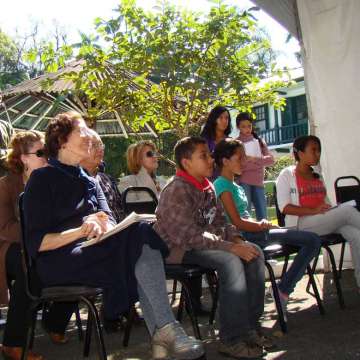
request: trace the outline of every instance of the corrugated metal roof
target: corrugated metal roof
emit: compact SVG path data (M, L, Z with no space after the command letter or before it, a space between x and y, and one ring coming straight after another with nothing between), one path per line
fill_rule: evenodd
M3 98L17 94L44 93L65 93L75 88L75 84L72 80L61 78L64 75L71 72L79 73L83 68L85 60L75 60L70 62L64 67L53 73L47 73L29 80L26 80L21 83L10 88L2 93ZM130 80L129 86L134 90L140 89L139 85L131 81L137 75L126 70L121 70L121 75L126 79ZM106 76L113 77L115 76L114 67L111 63L107 63ZM53 80L45 89L43 85L49 80ZM154 83L148 80L146 86L150 86ZM95 73L95 74L100 80L100 76Z
M14 86L7 90L3 92L3 97L5 98L11 95L20 94L32 93L57 92L65 92L74 88L74 84L71 80L58 78L63 74L71 72L80 72L83 66L84 60L79 60L77 61L73 61L68 63L65 67L54 73L50 73L44 74L29 80L26 80L19 84ZM43 88L42 84L48 79L55 80L46 91Z

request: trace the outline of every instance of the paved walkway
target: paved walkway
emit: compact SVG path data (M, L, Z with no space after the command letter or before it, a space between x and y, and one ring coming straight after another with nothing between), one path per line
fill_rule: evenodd
M360 296L355 290L355 284L352 271L345 271L342 280L346 305L346 310L340 310L331 280L331 275L317 275L318 283L323 295L326 314L322 317L318 311L314 298L305 292L305 288L307 281L307 276L299 283L289 303L288 326L289 330L288 334L282 336L276 321L276 313L272 301L267 298L263 324L266 331L277 337L277 350L266 355L264 359L299 360L338 360L360 359ZM149 339L144 325L136 325L133 329L130 341L130 346L124 350L121 345L122 334L104 335L108 354L108 360L144 360L151 359ZM73 322L69 328L70 344L62 346L53 345L39 327L35 343L35 350L45 355L46 359L61 360L65 359L69 360L82 358L82 347L77 338ZM207 325L207 317L200 318L201 330L206 346L208 360L217 360L228 359L218 354L216 350L217 344L217 327L211 327ZM96 353L95 342L93 342L90 359L96 359ZM188 333L193 332L187 318L185 322Z

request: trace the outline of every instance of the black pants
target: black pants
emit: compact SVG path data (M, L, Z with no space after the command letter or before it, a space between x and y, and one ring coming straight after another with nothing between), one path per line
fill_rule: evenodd
M4 332L3 341L3 346L20 347L24 346L26 339L26 330L30 321L28 312L31 301L28 297L25 290L25 275L23 271L21 253L21 249L19 244L12 244L9 248L6 255L6 270L8 283L10 291L10 299L7 316L7 320ZM46 327L48 331L59 333L64 333L67 325L76 306L76 303L55 303L50 305L49 312L46 313Z

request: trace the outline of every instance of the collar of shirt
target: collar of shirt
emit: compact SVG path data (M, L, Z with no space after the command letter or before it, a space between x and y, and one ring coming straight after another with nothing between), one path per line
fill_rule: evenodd
M202 183L201 183L194 177L190 175L186 172L178 169L176 172L176 176L182 177L185 180L194 186L199 190L203 192L210 190L214 191L213 185L206 177Z

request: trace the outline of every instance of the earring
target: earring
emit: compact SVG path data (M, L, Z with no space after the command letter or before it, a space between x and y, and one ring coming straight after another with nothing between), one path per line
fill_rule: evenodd
M26 164L25 162L24 167L25 172L27 172L29 168L27 162Z

